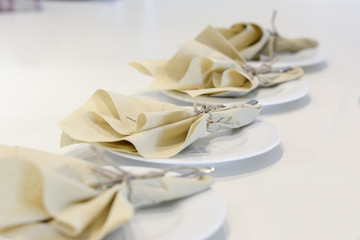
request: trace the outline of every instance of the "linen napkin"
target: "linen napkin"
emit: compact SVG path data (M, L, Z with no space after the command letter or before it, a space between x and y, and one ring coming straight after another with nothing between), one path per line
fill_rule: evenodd
M61 142L61 147L80 142L93 144L108 149L133 154L140 155L146 158L168 158L175 155L208 132L214 132L228 128L238 128L246 125L252 122L258 115L261 110L261 105L257 104L253 105L244 103L232 106L214 106L182 107L167 103L148 100L122 95L102 90L97 90L87 102L59 123L63 131Z
M274 53L285 52L296 52L304 49L316 47L319 44L315 40L307 38L290 39L279 35L275 27L275 20L276 12L274 12L272 19L272 26L273 30L271 32L254 23L239 23L235 24L229 28L216 28L224 37L228 44L232 45L238 52L241 56L247 60L265 60L273 57ZM213 27L209 26L200 33L195 39L205 44L210 41L211 35L208 31Z
M131 220L134 214L133 204L145 203L149 204L188 196L201 191L212 185L213 181L210 177L205 176L179 177L156 177L145 179L131 179L131 201L128 200L129 188L126 181L118 182L103 189L105 183L114 183L114 179L95 170L93 165L80 159L52 154L19 147L11 147L0 145L0 181L2 185L0 189L0 236L21 240L30 239L43 240L100 239L116 228Z
M266 71L259 71L255 68L250 67L246 62L226 40L219 32L209 26L206 31L196 39L202 42L193 40L187 41L169 61L162 60L152 61L137 61L129 63L142 73L155 77L155 79L151 86L153 88L165 90L177 90L188 94L193 97L200 95L225 96L237 97L245 95L251 91L258 87L267 87L287 81L300 78L303 74L303 69L295 67L289 68L285 71L278 69L273 69L269 65Z
M211 26L209 26L202 31L195 39L202 43L206 44L212 36L211 32L215 30L222 34L225 39L224 43L234 47L243 58L247 60L251 60L255 58L260 54L265 54L267 55L271 54L273 49L269 49L272 45L268 43L271 37L269 32L265 29L258 25L253 23L239 23L235 24L229 28L214 28Z

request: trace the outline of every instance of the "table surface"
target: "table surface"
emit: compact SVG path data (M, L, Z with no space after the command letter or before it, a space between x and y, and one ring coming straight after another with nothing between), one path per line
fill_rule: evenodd
M85 101L97 89L101 88L128 95L139 95L178 103L149 88L152 79L139 73L127 64L132 60L170 58L185 40L193 38L208 24L225 27L241 21L253 21L270 28L270 19L273 8L278 10L277 27L280 33L289 37L307 36L318 40L327 56L327 62L306 68L303 79L310 87L309 95L297 101L265 108L261 117L276 126L282 133L282 143L271 151L256 157L231 163L216 165L217 171L214 175L217 181L213 187L225 200L228 212L224 225L209 239L360 239L360 154L359 145L360 101L359 56L360 28L359 1L321 1L299 0L292 1L278 0L273 1L199 0L168 1L164 0L120 0L116 1L46 1L43 10L0 14L0 144L19 145L57 153L65 153L59 147L60 129L57 123ZM117 159L121 164L160 167L155 164L142 164L125 159Z

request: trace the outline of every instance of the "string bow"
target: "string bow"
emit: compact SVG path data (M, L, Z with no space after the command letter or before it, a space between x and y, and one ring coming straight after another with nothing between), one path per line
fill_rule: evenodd
M254 67L248 64L242 65L242 69L246 71L250 77L251 78L259 74L264 74L272 72L272 66L275 62L279 60L280 56L276 56L271 62L267 63L263 63L259 66L258 67ZM284 71L283 68L282 71ZM276 73L278 71L277 69Z
M209 117L206 119L207 121L209 123L207 124L215 122L212 119L212 112L220 109L225 108L225 105L220 104L216 105L211 105L203 103L195 103L193 104L194 110L197 114L205 113L209 114Z
M105 190L117 184L126 183L128 190L128 199L131 203L132 199L131 197L133 191L131 181L138 179L150 179L154 178L165 177L168 173L172 172L176 172L178 177L200 177L206 174L212 173L215 169L214 167L199 168L190 166L176 166L160 170L154 171L149 171L143 174L136 174L126 171L108 159L102 154L93 146L90 146L91 150L94 151L98 158L101 162L111 166L111 168L98 167L94 167L93 170L98 173L102 175L108 179L105 183L100 183L97 187L101 190Z

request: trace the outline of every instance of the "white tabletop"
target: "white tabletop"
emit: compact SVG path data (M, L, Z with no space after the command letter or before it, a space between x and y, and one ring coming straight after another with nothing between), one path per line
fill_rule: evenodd
M149 88L152 79L141 74L127 64L131 60L170 58L181 43L196 36L208 24L225 27L240 21L252 21L268 27L273 8L278 10L277 27L280 33L289 37L307 36L318 40L327 56L327 62L313 67L305 68L304 79L311 89L308 96L290 103L265 108L261 117L276 126L282 133L282 143L271 151L260 156L236 162L216 166L217 171L214 175L218 180L212 188L223 197L228 209L226 222L211 239L247 239L360 239L360 152L359 148L360 122L360 81L359 76L360 36L358 32L360 20L358 1L312 1L308 0L278 1L197 0L168 1L164 0L121 0L115 1L53 1L45 3L43 11L32 11L0 14L0 144L19 145L57 153L65 153L59 147L60 129L57 123L90 97L96 89L101 88L124 94L134 94L178 103ZM143 164L125 159L116 159L120 163L129 165L160 166L155 164Z

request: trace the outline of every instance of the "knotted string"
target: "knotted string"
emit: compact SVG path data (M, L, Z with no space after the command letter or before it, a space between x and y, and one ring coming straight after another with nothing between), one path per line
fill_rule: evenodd
M206 113L210 114L208 115L210 116L206 119L208 123L209 124L215 122L212 119L212 112L220 109L225 108L225 105L220 104L216 105L210 105L202 103L195 103L193 104L194 110L197 114Z
M276 16L278 11L274 10L272 15L271 22L271 30L269 30L269 32L273 38L272 49L275 50L276 42L278 37L280 36L277 30L275 23Z
M250 77L251 78L259 74L263 74L268 73L272 71L272 66L275 62L279 60L280 56L276 56L270 63L262 63L259 67L255 67L248 65L250 64L241 65L242 69L246 71Z
M128 189L128 199L131 203L131 197L133 191L131 181L137 179L149 179L163 177L170 172L175 172L179 174L177 177L200 177L206 174L212 173L215 169L214 167L208 167L201 169L196 167L188 166L176 166L156 171L150 171L143 174L134 174L130 172L126 171L107 158L97 150L94 146L90 146L91 150L94 151L100 161L113 167L113 169L108 169L100 167L94 167L93 170L98 173L104 176L110 180L105 183L100 183L98 189L105 190L117 184L120 184L125 182Z
M273 29L269 30L269 31L271 35L275 36L279 36L278 31L277 31L275 23L277 12L278 11L274 10L272 15L271 22L271 28Z

